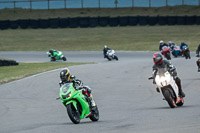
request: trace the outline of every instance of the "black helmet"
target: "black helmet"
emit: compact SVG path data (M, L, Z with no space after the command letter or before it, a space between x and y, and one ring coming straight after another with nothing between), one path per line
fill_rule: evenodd
M70 81L70 77L71 75L69 69L68 68L63 70L60 72L60 78L62 82L69 82Z
M50 48L49 53L53 54L54 50L55 49L51 49Z
M153 59L154 63L159 65L163 63L162 62L163 58L161 54L157 52L157 54L156 52L153 56Z

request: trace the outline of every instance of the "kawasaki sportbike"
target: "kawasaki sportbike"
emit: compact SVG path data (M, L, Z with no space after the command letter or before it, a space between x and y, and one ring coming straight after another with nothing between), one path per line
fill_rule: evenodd
M116 59L114 60L118 60L118 57L116 55L114 50L108 50L106 54L106 58L110 61Z
M84 118L89 118L93 121L98 121L99 119L99 112L97 106L98 105L96 105L92 107L90 101L88 97L81 92L84 90L80 89L82 88L76 89L73 87L73 83L65 83L67 84L62 85L60 89L60 94L59 98L62 102L66 108L67 110L68 115L71 120L74 124L76 124L80 123L80 120Z
M62 51L54 51L52 55L50 52L46 52L48 56L48 58L49 56L51 61L61 60L66 61L67 59L66 58L62 53Z
M164 69L159 69L155 78L155 81L157 86L158 92L162 92L163 95L165 100L166 100L171 108L175 108L177 106L181 106L185 103L184 102L183 98L179 96L179 89L175 81L169 72ZM151 79L153 79L153 77L148 78Z

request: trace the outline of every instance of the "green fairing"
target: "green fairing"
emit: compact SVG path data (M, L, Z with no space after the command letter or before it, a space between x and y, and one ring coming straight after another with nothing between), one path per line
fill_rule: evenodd
M74 89L73 84L74 83L67 83L63 85L60 89L60 98L64 105L66 106L71 103L72 103L76 110L79 111L80 111L80 119L82 119L89 115L90 114L90 110L88 102L86 100L84 95L83 95L81 90L78 90ZM69 97L64 98L62 98L66 96L68 95ZM78 106L78 102L80 106L81 104L81 106L82 107ZM71 94L71 95L70 97L69 94L70 92Z
M50 52L46 52L47 56L48 54L49 56L53 62L54 59L52 58L55 58L55 60L63 60L64 54L63 56L62 51L57 51L53 52L53 57Z

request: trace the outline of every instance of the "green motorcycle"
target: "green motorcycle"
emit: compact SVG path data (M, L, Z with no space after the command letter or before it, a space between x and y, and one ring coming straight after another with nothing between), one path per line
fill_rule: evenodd
M62 51L55 51L51 53L50 52L46 52L46 53L48 56L48 58L49 56L51 61L61 60L66 61L67 59L66 58L62 53Z
M92 107L90 101L87 96L83 95L82 90L80 89L76 89L73 87L73 83L67 83L63 85L62 85L60 89L60 94L59 98L65 106L67 110L68 115L71 120L74 124L76 124L80 123L80 120L84 118L89 118L93 121L98 121L99 119L99 112L97 106Z

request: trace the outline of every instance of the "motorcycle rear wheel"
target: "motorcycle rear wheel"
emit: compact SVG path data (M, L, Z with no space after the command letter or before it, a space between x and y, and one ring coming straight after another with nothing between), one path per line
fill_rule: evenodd
M174 99L173 99L171 94L169 90L167 89L166 88L163 92L163 94L166 100L171 108L175 108L175 103Z
M74 124L79 124L80 122L80 114L74 107L72 103L70 104L68 104L67 107L67 112L69 117Z

